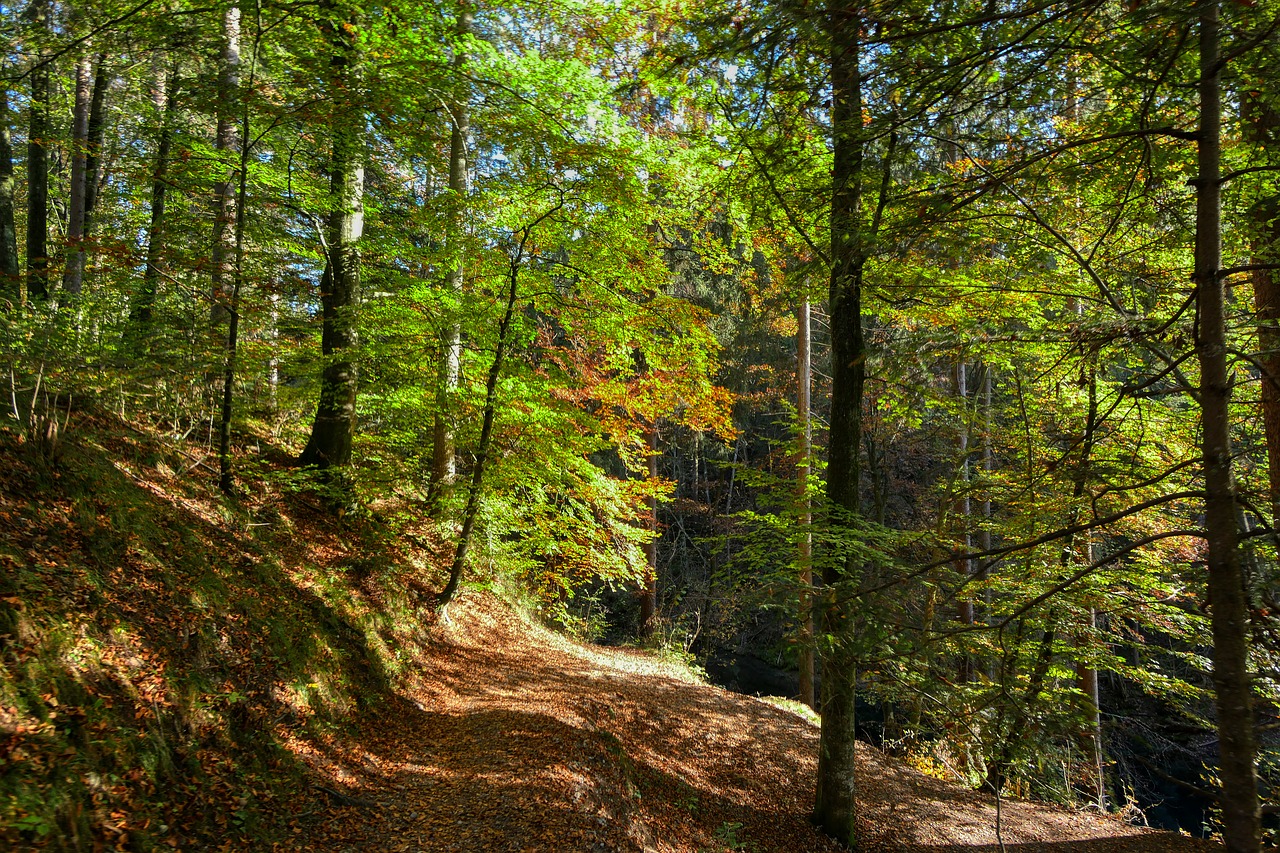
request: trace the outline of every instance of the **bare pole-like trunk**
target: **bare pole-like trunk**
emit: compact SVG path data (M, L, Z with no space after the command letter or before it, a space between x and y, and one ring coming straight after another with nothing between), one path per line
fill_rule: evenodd
M8 87L0 83L0 312L13 310L21 305L22 295L15 215L15 200L16 184L14 173L10 123L9 94Z
M231 457L231 427L234 411L234 391L238 358L238 341L241 322L241 298L244 282L244 245L250 129L249 107L246 100L242 122L242 143L239 157L234 232L233 282L230 297L228 331L226 344L219 430L219 489L228 496L234 492L234 475Z
M163 251L166 235L166 206L168 186L168 172L176 110L177 71L157 68L153 96L156 112L160 119L152 184L150 219L147 241L146 264L141 284L131 310L135 351L146 350L150 345L149 331L160 278L164 270Z
M814 621L812 589L813 582L812 561L812 513L808 489L812 452L811 395L812 358L811 353L811 306L807 294L802 300L798 313L797 382L797 413L800 431L800 457L798 466L800 502L800 521L802 528L799 544L800 581L801 587L800 609L799 700L807 706L816 709L817 703L815 694Z
M648 510L647 525L651 537L644 547L646 562L645 575L639 595L640 603L640 636L645 637L652 636L655 628L658 609L658 543L659 529L657 512L658 504L656 495L651 495L648 499ZM659 446L657 426L656 422L649 425L645 433L645 442L647 450L647 475L652 484L658 477Z
M1090 769L1094 782L1094 800L1101 811L1106 811L1106 792L1100 702L1099 673L1096 668L1077 662L1077 685L1087 698L1088 727L1084 734L1085 747L1090 759ZM1095 635L1097 627L1097 611L1091 607L1087 611L1085 627L1088 636ZM1082 561L1087 561L1086 565L1092 564L1094 558L1092 543L1086 542L1083 549Z
M863 106L860 69L862 13L857 5L843 6L832 0L826 14L831 40L831 59L833 170L832 174L830 310L832 381L827 480L827 494L837 530L844 525L852 536L852 522L859 516L861 424L866 352L862 325L861 296L866 247L862 232ZM823 589L819 613L821 634L831 639L823 650L820 706L822 715L814 818L824 832L852 849L857 849L855 744L856 738L856 655L853 649L855 625L852 597L844 593L859 580L861 565L838 566L833 559L823 567Z
M968 365L963 361L958 361L953 367L953 382L956 399L960 409L960 421L956 438L960 469L957 478L957 486L960 492L955 501L953 509L957 524L961 527L961 549L964 554L972 552L972 539L970 528L972 509L969 488L969 452ZM972 625L975 620L974 604L970 593L966 591L961 597L957 610L957 618L963 625ZM955 561L955 567L960 583L965 585L967 591L974 564L973 558L963 557ZM960 683L969 682L973 676L973 660L968 654L962 655L958 663L957 678Z
M29 73L31 90L29 107L27 158L27 192L28 196L26 246L27 268L27 297L32 300L46 301L49 296L48 265L48 186L50 123L49 119L50 103L49 69L45 51L41 47L33 57L36 66ZM51 29L51 12L49 0L33 0L27 11L33 29L42 36Z
M215 149L223 169L214 186L214 219L210 255L211 283L211 325L216 328L228 322L232 282L232 265L235 251L234 244L236 173L233 161L240 143L237 137L236 125L239 117L235 108L239 89L241 57L241 11L236 5L225 10L223 17L223 41L219 67L217 119Z
M1195 283L1198 314L1196 352L1200 368L1203 473L1206 493L1205 512L1209 606L1213 643L1213 679L1219 739L1219 772L1222 783L1223 838L1229 853L1255 853L1260 849L1261 827L1257 786L1255 730L1249 664L1249 632L1246 584L1240 551L1230 432L1230 382L1227 359L1226 305L1222 267L1221 222L1221 42L1218 0L1201 0L1198 4L1200 81L1198 86L1200 105L1196 189Z
M92 64L90 55L86 52L77 59L75 74L75 97L73 118L71 172L66 239L67 243L66 261L62 282L62 289L68 300L78 297L82 288L85 256L83 244L85 219L86 164L88 142L88 119L92 93Z
M462 73L466 62L465 45L460 40L452 61L462 92L450 107L451 131L449 170L449 187L452 205L447 238L451 265L446 283L456 302L460 301L464 283L464 247L465 207L469 191L468 143L470 114L469 105L469 88ZM440 494L451 485L456 476L456 465L453 422L455 405L454 397L460 381L462 342L461 320L456 305L442 338L442 349L437 392L437 409L433 429L433 450L429 492L431 505L438 506ZM457 32L461 40L471 32L473 14L470 5L465 2L459 13Z

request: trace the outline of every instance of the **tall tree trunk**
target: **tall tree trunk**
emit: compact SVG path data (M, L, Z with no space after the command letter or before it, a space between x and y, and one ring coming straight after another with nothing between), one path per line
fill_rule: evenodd
M214 220L210 253L211 287L210 322L216 328L228 322L234 248L236 173L233 163L239 144L236 128L241 58L241 10L236 5L225 9L223 17L223 38L219 69L217 119L215 147L222 170L214 186Z
M811 306L807 295L802 301L798 312L797 365L797 410L800 432L800 448L798 469L801 531L799 549L800 584L801 588L800 611L799 700L808 707L816 709L815 683L814 634L812 551L812 515L808 489L808 482L811 470L812 442L811 403Z
M75 74L75 95L71 144L72 154L67 226L67 252L62 284L62 289L68 300L78 297L82 288L85 255L83 246L85 218L86 165L89 109L92 98L92 64L90 55L86 53L77 59Z
M238 344L241 321L241 298L244 280L244 246L249 146L250 116L246 102L242 126L245 143L241 146L237 171L236 215L233 233L234 250L232 276L233 282L230 294L228 331L226 343L219 428L219 489L228 496L234 492L235 485L231 454L231 426L233 418L234 391L238 360Z
M354 360L358 339L358 316L361 298L359 241L363 230L364 124L359 102L355 28L352 23L335 19L325 25L334 50L330 65L333 109L331 175L327 265L320 284L322 308L322 351L325 358L319 402L310 436L299 463L324 469L349 465L356 424L357 368Z
M16 185L14 173L10 125L9 92L7 86L0 84L0 312L13 310L22 304L22 294L14 206Z
M106 95L110 77L105 55L101 53L97 58L95 75L88 117L86 143L84 218L84 239L88 241L92 234L93 216L97 203L102 179L102 147L105 130L105 117Z
M469 104L469 89L462 73L466 60L464 38L471 33L473 13L469 4L464 3L459 15L457 30L460 39L452 62L462 91L449 110L452 125L449 166L449 187L452 204L447 236L451 266L446 283L455 298L455 305L443 336L437 395L437 409L433 432L433 453L429 492L432 506L438 506L440 495L456 478L456 466L453 423L455 404L454 395L459 385L462 348L461 319L457 309L464 283L464 239L465 207L469 190L468 170Z
M968 365L962 360L953 365L953 382L956 399L960 408L960 423L956 437L960 468L957 478L960 494L954 502L953 512L960 527L962 552L966 554L972 551L972 540L970 525L972 508L969 490L969 448L970 440L968 414L969 410ZM955 567L960 583L966 587L960 598L957 610L957 620L964 625L972 625L975 620L975 610L969 587L974 564L973 557L965 557L955 560ZM957 680L963 684L973 679L973 664L972 656L965 654L960 657L957 669Z
M657 512L658 504L656 496L650 496L648 500L649 511L647 521L651 539L643 545L646 561L645 577L639 594L640 604L640 636L651 637L655 628L658 609L658 543L659 529ZM658 474L659 451L657 425L653 422L646 431L645 438L647 449L647 473L650 481L656 481Z
M30 73L31 95L29 103L29 113L27 159L27 193L28 197L26 246L27 266L27 294L29 299L44 301L49 297L48 266L48 187L50 123L50 94L48 58L44 50L40 48L34 56L35 66ZM51 29L51 0L32 0L27 12L33 29L46 32Z
M831 41L833 163L831 217L831 256L830 309L832 380L827 492L836 525L848 525L859 515L861 415L865 369L865 351L861 307L865 246L862 233L861 188L863 162L863 103L859 62L862 19L858 5L842 6L832 0L827 17ZM856 656L853 650L854 614L849 588L857 582L862 566L839 566L828 560L823 570L823 600L820 607L821 633L831 638L822 657L820 745L814 819L824 832L853 849L857 847L855 749L856 727L855 702Z
M157 69L153 93L156 112L160 119L154 168L152 178L151 207L147 241L146 264L141 284L131 310L135 340L134 350L139 353L150 346L149 333L154 305L163 268L163 251L166 238L166 205L168 186L168 172L176 110L176 96L177 77L176 70Z
M1272 527L1280 520L1280 277L1275 269L1266 268L1280 261L1280 197L1272 194L1257 200L1250 212L1253 229L1252 251L1255 268L1252 279L1258 334L1258 363L1261 368L1261 408L1267 449ZM1280 111L1271 105L1260 91L1245 91L1241 97L1242 124L1250 141L1274 161L1280 145Z
M1248 615L1244 573L1238 539L1236 498L1232 474L1224 280L1221 259L1221 88L1219 0L1200 0L1198 5L1200 57L1198 158L1195 255L1195 282L1198 312L1196 352L1199 361L1203 440L1203 472L1206 492L1205 513L1209 605L1213 640L1213 678L1219 740L1219 771L1223 786L1222 811L1225 843L1230 853L1255 853L1260 847L1261 828L1257 785L1255 731L1248 657Z

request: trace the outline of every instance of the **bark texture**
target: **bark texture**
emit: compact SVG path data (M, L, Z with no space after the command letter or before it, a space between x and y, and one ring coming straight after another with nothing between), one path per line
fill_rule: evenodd
M1254 269L1252 279L1258 335L1258 364L1261 369L1261 405L1267 450L1269 479L1269 495L1273 520L1280 518L1280 277L1276 270L1265 268L1280 262L1280 198L1273 195L1258 199L1251 211L1253 230L1252 249ZM1260 90L1242 94L1242 116L1245 133L1263 155L1274 161L1280 146L1280 113Z
M866 252L862 235L861 186L863 161L861 76L859 68L861 15L857 6L844 7L834 3L828 9L831 50L833 158L830 307L832 381L827 493L837 524L847 524L859 515L861 414L865 368L865 349L861 311L861 292ZM854 614L849 589L862 569L853 565L838 567L830 560L823 570L823 598L820 604L821 633L830 639L823 655L820 706L822 719L814 819L826 833L854 850L857 846L855 798L855 709L856 657L853 650Z
M1239 546L1236 498L1232 472L1224 283L1222 274L1221 215L1221 83L1219 6L1217 0L1202 0L1198 5L1200 61L1199 96L1200 100L1194 281L1198 308L1196 352L1200 368L1203 473L1206 491L1205 516L1209 602L1213 641L1213 678L1219 738L1219 771L1222 782L1223 838L1229 853L1254 853L1259 850L1261 833L1256 771L1255 725L1248 660L1248 616L1245 580Z
M233 5L223 13L223 41L219 68L217 122L215 140L215 148L223 162L222 172L214 186L214 220L210 257L211 279L211 324L216 327L228 322L234 248L236 173L233 163L239 144L236 127L241 58L241 10Z
M356 425L358 316L361 300L360 239L363 231L364 158L365 154L363 112L356 106L360 101L354 24L333 18L325 27L333 47L330 69L334 109L331 125L332 148L327 263L320 283L322 310L322 350L325 360L318 406L309 440L300 458L301 464L326 469L349 465Z

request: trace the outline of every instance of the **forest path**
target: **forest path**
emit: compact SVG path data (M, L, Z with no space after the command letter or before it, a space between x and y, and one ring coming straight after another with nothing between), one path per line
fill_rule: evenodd
M325 810L296 840L300 849L343 851L640 851L658 853L718 851L835 851L842 849L816 832L807 819L815 781L818 728L803 718L766 702L679 678L679 672L642 653L579 647L524 623L494 600L456 606L452 623L436 627L419 687L366 720L357 734L290 744L315 770L322 786L363 802ZM859 801L865 850L998 852L995 798L929 777L860 743ZM1031 803L1005 801L1002 810L1002 837L1007 853L1222 850L1219 845L1125 825L1118 820Z

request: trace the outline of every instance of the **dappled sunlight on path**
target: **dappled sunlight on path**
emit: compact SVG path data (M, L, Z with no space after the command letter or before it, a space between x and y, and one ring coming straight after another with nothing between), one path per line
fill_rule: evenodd
M437 625L418 685L364 721L358 736L292 744L330 788L360 804L334 807L327 821L315 827L310 849L420 851L654 851L837 851L839 847L816 832L807 819L816 770L817 728L799 716L765 702L690 681L685 673L641 653L577 647L523 622L497 601L486 597L455 608L448 625ZM868 747L861 748L860 802L865 846L868 850L998 851L994 798L922 775ZM1119 820L1007 800L1002 809L1002 838L1010 852L1102 853L1211 850L1215 845L1124 825Z

